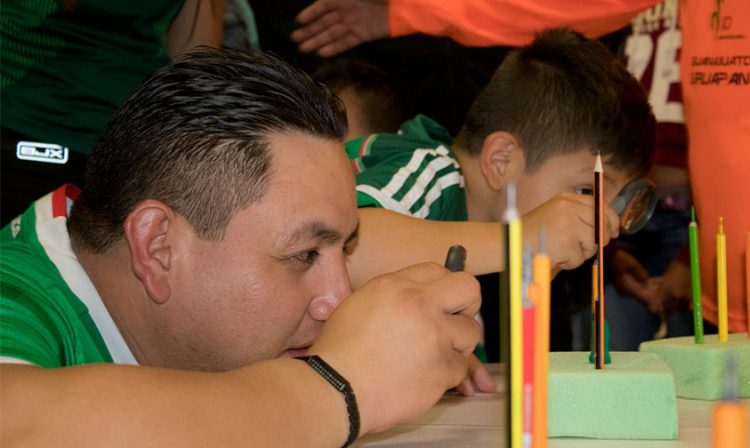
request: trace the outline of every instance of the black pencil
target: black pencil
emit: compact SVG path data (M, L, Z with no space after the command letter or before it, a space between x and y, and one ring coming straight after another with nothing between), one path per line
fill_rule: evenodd
M597 246L597 280L597 295L595 303L595 369L604 369L605 363L605 351L604 346L605 342L604 325L604 281L603 276L604 272L603 255L604 244L603 243L603 228L604 224L603 215L603 196L604 192L603 181L603 167L600 154L598 154L594 171L594 183L595 233L595 242Z

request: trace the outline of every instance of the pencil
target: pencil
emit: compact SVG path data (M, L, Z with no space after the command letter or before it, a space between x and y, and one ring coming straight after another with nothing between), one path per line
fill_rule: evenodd
M723 227L723 217L719 217L719 229L716 236L716 250L717 272L717 291L718 313L718 329L720 342L728 342L728 321L727 298L726 245L726 238Z
M604 205L603 202L604 193L603 178L603 167L600 154L597 154L596 162L594 172L594 191L595 213L595 240L597 247L597 294L595 320L596 327L595 328L596 335L595 364L595 369L604 369L605 362L604 335L604 285L603 276L604 272L603 255L604 244L603 243L603 231L604 227L603 214Z
M515 206L516 197L515 184L509 184L507 188L508 194L508 206L506 210L505 217L509 225L509 263L508 267L509 275L510 307L510 366L511 436L511 448L520 448L522 441L522 417L523 413L522 392L522 374L523 370L522 357L522 293L522 230L520 217Z
M545 238L544 227L540 233L539 249L533 260L533 277L534 287L532 296L535 300L535 335L534 339L535 347L534 374L533 417L533 448L547 448L547 399L548 381L550 306L550 259L545 250Z
M700 268L699 259L699 252L698 231L697 224L695 220L695 212L694 207L691 210L691 221L689 225L689 239L690 261L692 296L693 309L694 331L694 339L696 344L704 344L704 334L702 313L701 296Z
M523 267L522 271L523 291L522 308L523 326L523 434L522 439L524 448L531 448L533 443L533 413L534 397L536 393L535 376L535 350L536 346L535 339L536 334L535 323L536 308L533 303L537 300L534 296L536 292L533 282L532 261L532 253L531 248L527 246L523 252Z
M739 388L736 358L730 353L727 358L724 370L725 374L724 397L714 405L712 420L712 446L723 448L746 448L748 444L748 408L738 400Z
M465 263L466 257L466 250L463 246L459 245L454 245L449 248L448 253L446 257L445 266L449 271L454 272L459 272L464 270Z
M510 339L511 335L510 324L510 302L509 279L510 249L510 228L507 219L503 224L503 254L504 268L499 274L499 283L500 301L499 308L500 320L499 324L500 330L500 361L504 364L503 377L503 382L505 398L504 402L503 413L505 443L503 446L507 448L511 447L511 402L510 398L511 382L510 378L511 366L510 352L511 348Z

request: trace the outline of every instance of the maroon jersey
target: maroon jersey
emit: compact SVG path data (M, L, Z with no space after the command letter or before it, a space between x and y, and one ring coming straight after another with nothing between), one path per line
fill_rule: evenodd
M684 123L680 82L679 60L682 37L678 24L677 0L665 0L664 2L641 13L633 20L630 33L626 38L624 51L628 70L640 81L648 93L650 102L657 122L656 135L657 151L655 164L682 167L686 167L686 142L687 138Z

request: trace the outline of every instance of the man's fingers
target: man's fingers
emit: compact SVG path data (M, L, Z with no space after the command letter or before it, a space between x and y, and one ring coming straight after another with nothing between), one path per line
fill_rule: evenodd
M429 284L427 290L429 294L446 314L460 314L473 318L479 311L481 307L481 294L479 285L475 277L465 272L448 273L440 278L436 279Z
M444 328L445 333L450 339L453 349L465 356L471 355L475 349L480 339L481 333L480 325L474 317L470 317L458 314L459 315L446 315Z
M456 388L461 395L465 397L470 397L474 395L475 391L470 377L465 377L461 382Z
M469 363L469 377L476 390L487 393L495 392L497 388L497 385L484 364L475 356L471 355L468 359Z
M449 274L449 272L445 267L433 262L427 262L405 267L396 272L401 275L410 280L422 284L429 284Z

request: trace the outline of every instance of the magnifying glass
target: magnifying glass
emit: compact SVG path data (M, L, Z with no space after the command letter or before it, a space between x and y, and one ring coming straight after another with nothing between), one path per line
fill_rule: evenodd
M657 201L656 189L653 182L644 178L639 178L627 184L619 193L612 203L612 206L620 217L620 233L627 235L633 234L644 228L652 216L656 207Z

